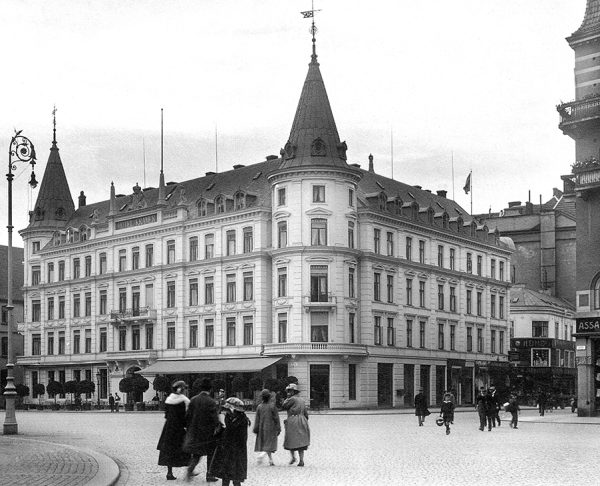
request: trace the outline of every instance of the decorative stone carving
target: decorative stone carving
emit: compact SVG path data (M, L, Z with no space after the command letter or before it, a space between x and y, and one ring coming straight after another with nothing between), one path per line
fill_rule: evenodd
M283 150L284 150L284 154L286 159L291 159L295 157L296 156L297 146L288 141L285 146Z
M337 149L338 155L341 159L346 160L347 160L346 151L347 153L347 145L345 141L342 142L337 144Z
M311 156L317 156L322 157L327 155L327 147L324 141L319 137L312 142L311 149Z

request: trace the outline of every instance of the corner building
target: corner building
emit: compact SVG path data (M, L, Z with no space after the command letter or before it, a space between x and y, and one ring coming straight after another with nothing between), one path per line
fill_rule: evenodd
M501 381L508 350L507 316L511 249L440 190L437 194L375 174L371 156L368 171L346 161L347 144L340 140L314 49L290 133L279 156L269 156L262 162L178 183L165 184L162 172L158 189L134 187L131 195L118 196L113 185L109 200L87 205L83 193L75 210L59 155L55 135L40 193L28 227L21 232L25 243L25 356L20 359L29 381L66 380L99 377L100 398L117 389L120 378L137 371L152 379L157 373L191 380L200 374L223 378L230 393L233 378L296 376L312 406L340 408L411 406L417 386L423 386L432 403L440 401L444 389L453 388L460 403L471 403L476 386Z

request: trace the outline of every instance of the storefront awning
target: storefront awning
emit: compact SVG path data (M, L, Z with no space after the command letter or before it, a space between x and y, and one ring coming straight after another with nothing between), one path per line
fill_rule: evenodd
M159 360L137 373L144 375L173 374L219 373L240 372L245 372L260 371L282 359L281 357L271 358L255 357L257 358L232 358L208 359Z

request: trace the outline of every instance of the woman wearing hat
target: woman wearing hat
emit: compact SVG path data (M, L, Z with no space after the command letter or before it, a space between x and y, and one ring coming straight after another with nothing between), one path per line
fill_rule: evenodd
M223 407L225 410L225 428L223 432L222 439L216 449L209 467L210 475L216 477L222 478L222 486L228 486L232 481L234 486L238 486L247 478L247 448L248 428L250 421L245 414L244 402L236 397L230 397L225 402Z
M159 455L158 465L164 466L168 466L167 480L175 480L172 470L173 467L184 467L188 465L190 458L189 454L183 452L182 447L186 431L186 410L190 401L185 395L187 388L185 381L175 381L172 386L173 392L169 395L165 401L165 422L157 447L160 452Z
M269 464L273 466L272 454L277 450L277 438L281 431L280 421L277 409L274 403L271 399L271 392L265 388L261 393L261 398L262 402L257 406L256 415L253 431L256 435L255 452L266 452L269 458Z
M304 400L298 396L299 391L297 383L291 383L285 388L288 395L287 399L283 403L282 408L287 411L288 416L284 422L285 428L284 448L290 451L291 455L290 465L296 462L295 450L299 452L299 461L298 466L304 466L304 452L310 444L310 430L308 422L308 414Z

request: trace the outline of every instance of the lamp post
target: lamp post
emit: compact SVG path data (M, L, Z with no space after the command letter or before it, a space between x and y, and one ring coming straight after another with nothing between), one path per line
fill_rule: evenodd
M97 407L99 411L100 409L100 390L101 378L101 374L99 370L98 370L96 374L97 382Z
M21 135L21 131L16 131L9 146L9 165L7 177L8 185L8 251L7 260L8 266L7 273L8 277L7 296L8 352L6 385L4 394L6 405L5 421L3 427L3 435L13 435L18 433L18 426L15 414L15 407L16 391L13 372L15 357L13 339L13 311L14 307L12 301L13 272L12 259L12 183L14 176L12 171L17 169L17 162L29 163L32 167L32 173L29 183L34 189L37 185L33 169L36 162L36 158L34 146L29 139Z

